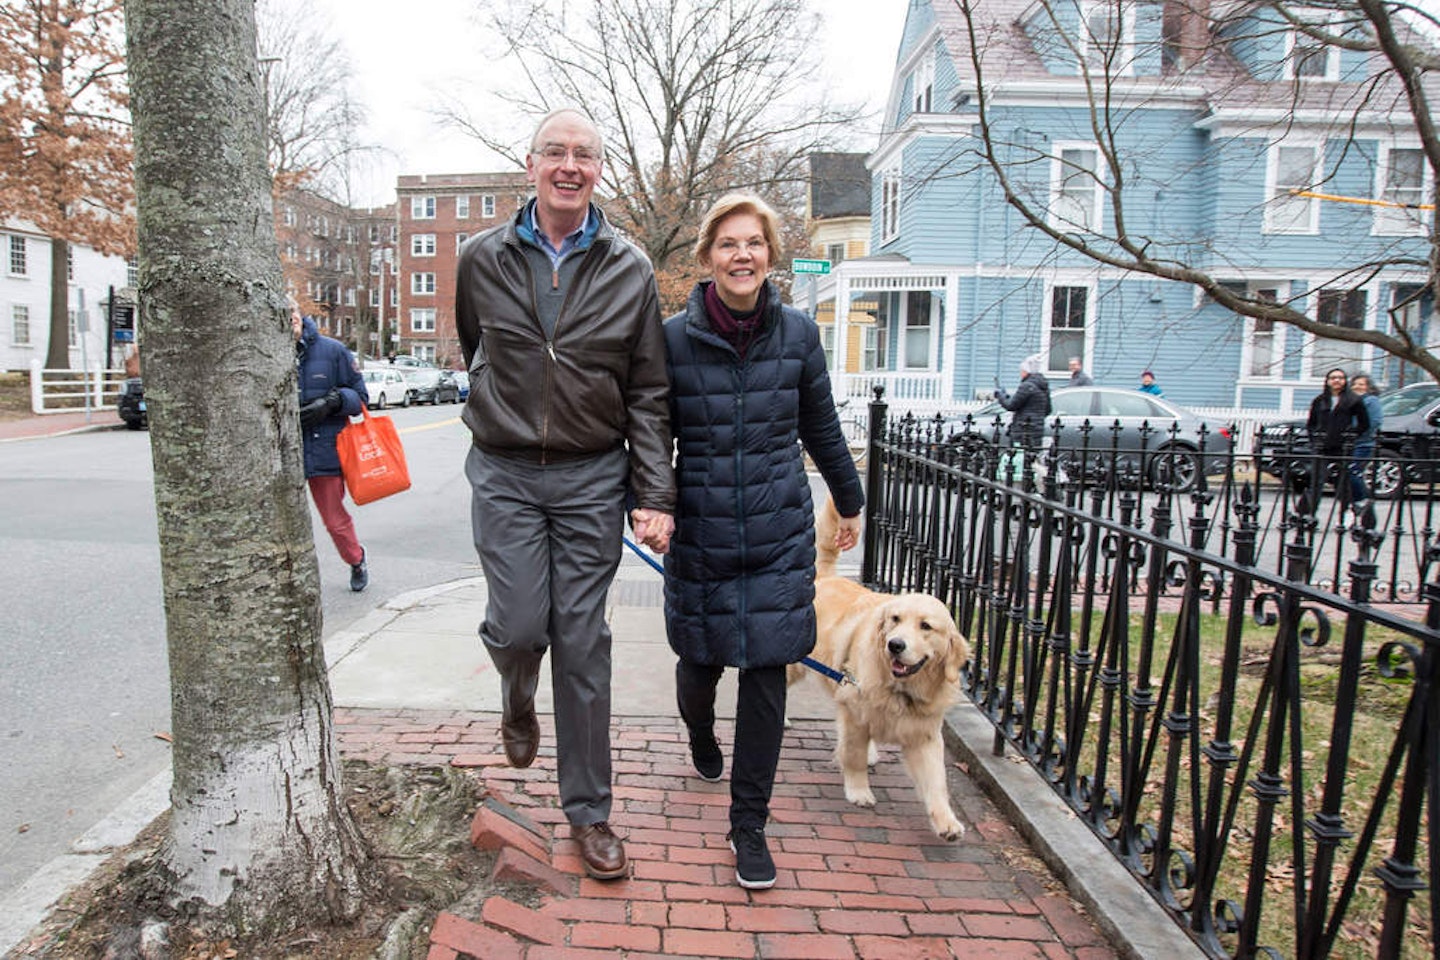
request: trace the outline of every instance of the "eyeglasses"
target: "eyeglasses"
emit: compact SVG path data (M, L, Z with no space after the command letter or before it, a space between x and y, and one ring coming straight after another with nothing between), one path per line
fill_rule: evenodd
M762 239L753 239L745 241L738 241L730 239L722 239L715 244L715 249L720 253L733 256L738 254L742 249L746 253L753 256L768 248L768 243Z
M585 166L590 166L598 164L601 158L597 152L589 148L579 147L568 149L562 146L551 144L533 153L542 158L548 163L557 164L563 163L570 157L576 165Z

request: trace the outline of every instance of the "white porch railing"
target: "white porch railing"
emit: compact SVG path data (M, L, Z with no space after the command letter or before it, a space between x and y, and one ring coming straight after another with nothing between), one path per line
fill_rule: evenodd
M123 369L104 370L98 363L87 369L43 369L40 360L32 360L30 370L31 404L33 413L46 414L82 412L87 409L114 409L119 394L123 391L126 374Z

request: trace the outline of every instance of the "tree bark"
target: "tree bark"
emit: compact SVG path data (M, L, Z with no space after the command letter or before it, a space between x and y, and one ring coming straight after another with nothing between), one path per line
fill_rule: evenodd
M238 934L278 931L314 919L343 920L356 916L373 874L342 798L322 644L317 565L301 470L293 339L284 302L265 152L262 88L256 54L253 0L127 0L126 15L133 108L145 367L171 678L174 748L173 812L165 853L174 899L188 901L201 917Z
M51 251L49 333L45 365L47 369L67 370L71 368L69 345L68 289L69 285L68 254L69 246L63 238L52 237L50 241Z

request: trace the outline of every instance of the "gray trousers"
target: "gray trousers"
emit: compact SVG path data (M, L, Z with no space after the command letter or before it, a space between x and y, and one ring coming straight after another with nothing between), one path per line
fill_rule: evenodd
M557 743L558 784L562 809L571 824L585 825L609 819L612 804L610 723L611 709L611 634L604 617L606 595L621 559L628 458L623 449L584 460L544 466L492 455L472 446L466 462L466 475L472 486L472 524L474 540L488 586L488 605L479 632L500 676L504 713L508 717L532 708L543 654L550 650Z

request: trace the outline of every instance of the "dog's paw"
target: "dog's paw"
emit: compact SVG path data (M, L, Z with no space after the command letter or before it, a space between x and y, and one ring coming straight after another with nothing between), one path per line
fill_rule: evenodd
M872 791L868 788L852 788L847 786L845 792L846 799L853 804L863 807L874 807L876 804L876 799Z
M947 811L943 815L932 818L932 824L938 836L947 841L954 841L963 837L966 832L966 827L951 813Z

